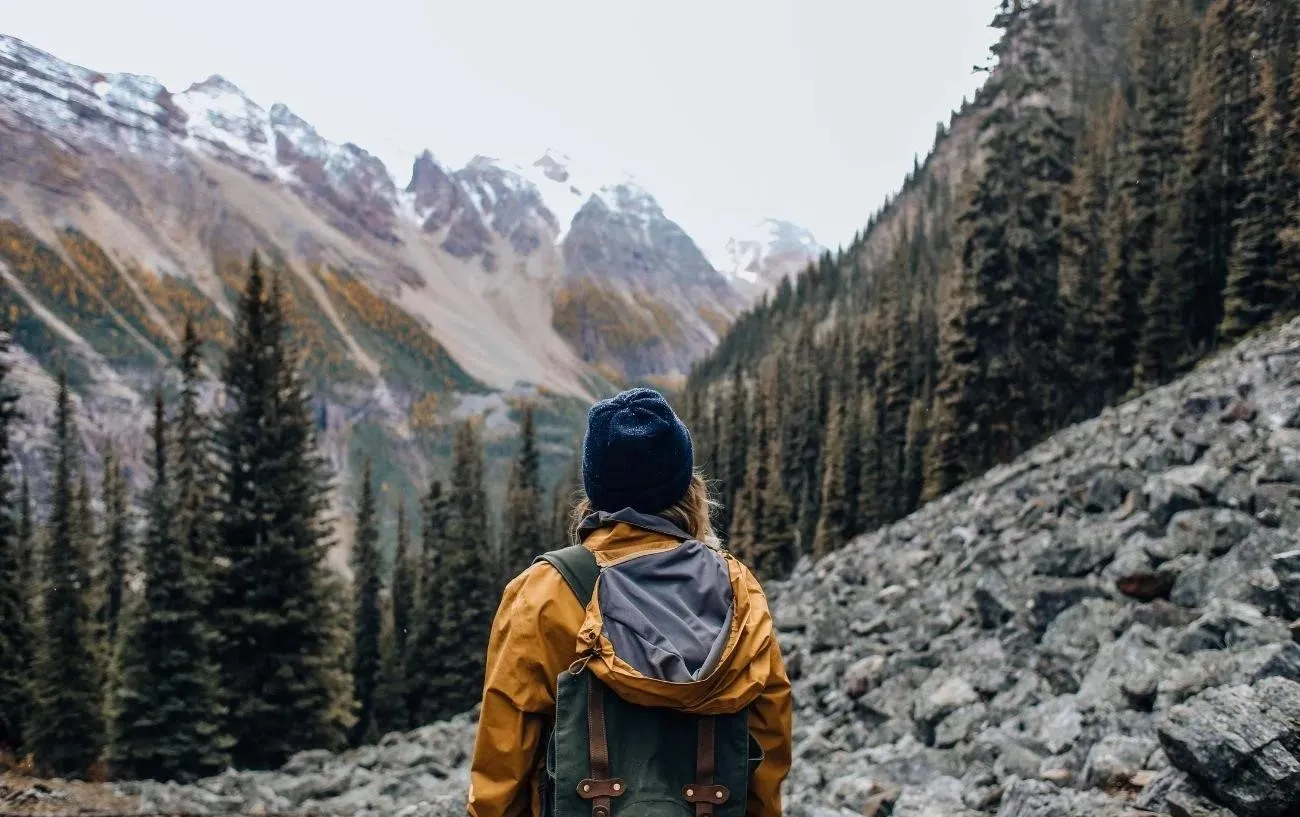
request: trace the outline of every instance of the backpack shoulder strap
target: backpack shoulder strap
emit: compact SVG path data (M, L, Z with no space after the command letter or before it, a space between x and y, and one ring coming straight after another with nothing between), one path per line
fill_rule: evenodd
M585 606L591 599L600 569L593 553L580 543L539 555L533 562L545 561L557 570L562 576L580 602Z

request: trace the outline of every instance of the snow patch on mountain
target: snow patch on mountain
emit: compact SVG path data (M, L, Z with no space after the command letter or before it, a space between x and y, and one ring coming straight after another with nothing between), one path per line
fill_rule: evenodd
M729 280L756 295L778 284L783 277L796 275L809 262L814 260L826 250L807 229L782 219L766 218L739 231L719 247L708 253L711 263Z
M226 152L254 162L269 170L276 167L274 140L270 117L264 109L246 96L237 86L217 74L192 85L185 91L175 97L176 104L187 115L188 145L221 155Z

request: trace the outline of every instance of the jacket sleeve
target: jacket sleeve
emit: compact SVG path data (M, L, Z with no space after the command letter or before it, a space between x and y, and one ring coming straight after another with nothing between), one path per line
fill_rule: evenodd
M506 586L492 626L487 651L483 693L471 764L467 813L473 817L517 817L529 813L535 793L535 778L544 734L555 714L554 684L560 672L571 663L576 645L575 635L583 620L583 610L555 568L541 563L528 569Z
M746 812L747 817L779 817L782 813L781 786L791 767L792 761L792 700L791 687L778 646L774 638L767 657L771 664L770 679L762 694L750 705L750 730L764 751L764 758L754 774L748 794Z

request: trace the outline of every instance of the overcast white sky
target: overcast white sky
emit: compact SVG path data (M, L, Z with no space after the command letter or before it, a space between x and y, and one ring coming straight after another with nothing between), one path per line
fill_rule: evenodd
M83 66L106 72L150 73L176 92L213 73L223 74L265 107L281 100L334 142L352 141L381 157L404 187L415 155L427 146L442 162L458 166L479 153L525 163L552 145L600 175L631 172L708 251L733 232L768 215L806 225L824 245L845 244L910 168L913 154L927 152L939 123L982 79L970 67L986 61L996 0L423 0L226 0L198 3L173 0L0 0L0 30Z

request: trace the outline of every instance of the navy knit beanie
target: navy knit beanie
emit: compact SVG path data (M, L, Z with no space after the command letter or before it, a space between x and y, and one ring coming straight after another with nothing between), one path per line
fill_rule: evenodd
M589 409L583 455L583 479L585 492L597 510L616 512L628 507L642 513L653 514L671 506L686 496L693 474L693 447L689 432L660 393L648 388L636 388L596 403Z

